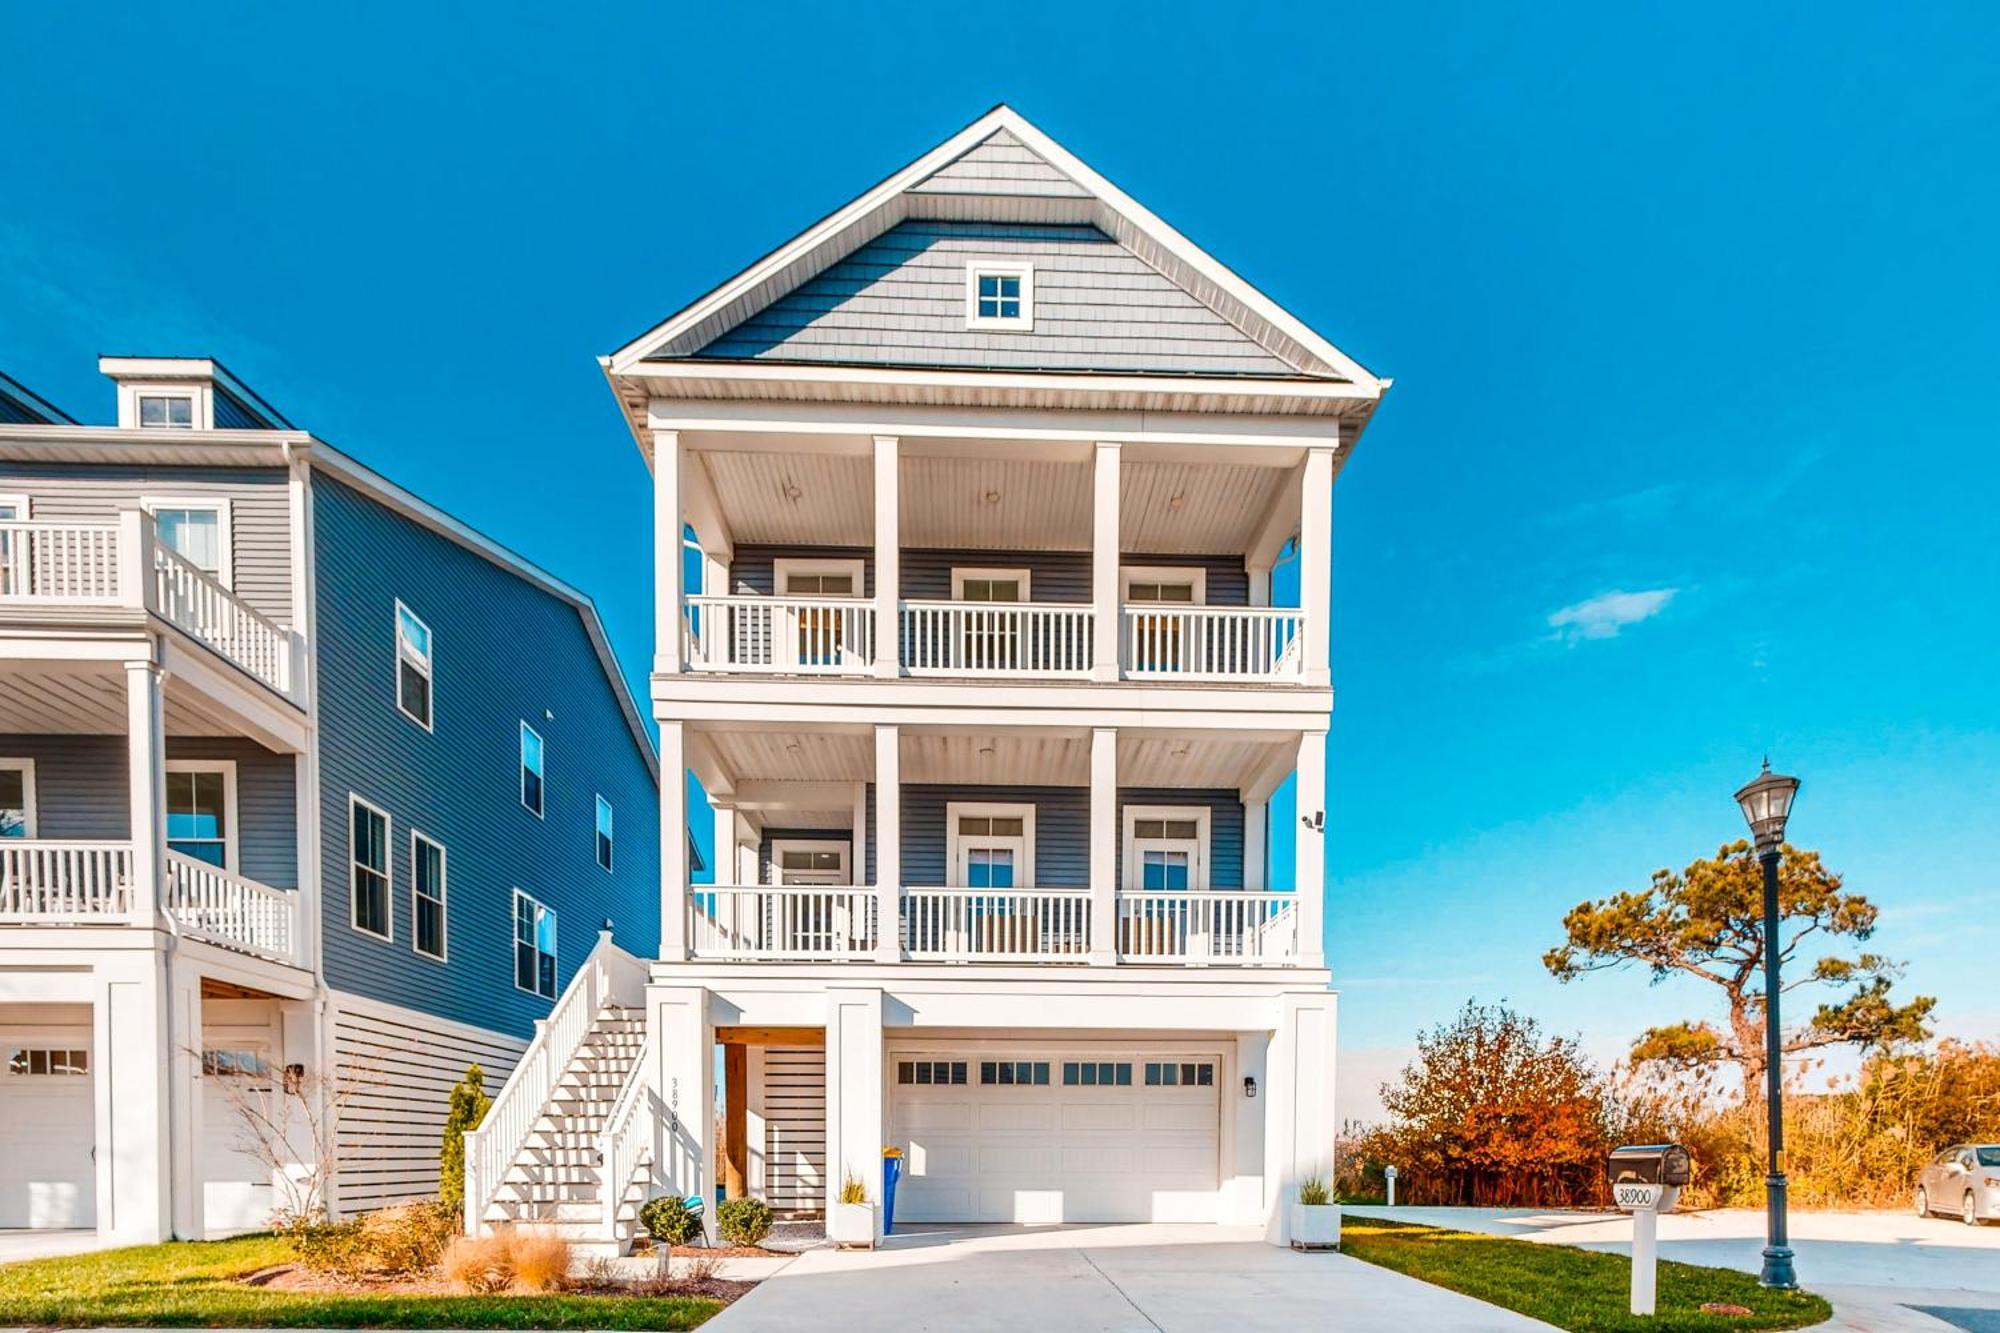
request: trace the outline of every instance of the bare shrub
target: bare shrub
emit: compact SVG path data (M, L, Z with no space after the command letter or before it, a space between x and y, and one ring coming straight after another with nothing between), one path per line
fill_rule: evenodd
M555 1289L567 1280L571 1264L570 1244L560 1237L546 1231L531 1229L517 1229L506 1233L511 1241L511 1254L515 1288L541 1293Z
M447 1248L441 1263L441 1271L447 1281L462 1290L477 1294L491 1293L506 1290L514 1280L511 1238L503 1230L484 1237L459 1237Z

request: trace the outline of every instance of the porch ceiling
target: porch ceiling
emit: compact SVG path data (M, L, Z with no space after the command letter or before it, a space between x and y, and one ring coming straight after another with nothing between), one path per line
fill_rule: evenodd
M1089 550L1092 542L1092 465L1087 454L1074 448L1038 455L1007 452L976 455L907 447L900 468L901 543L905 548L1016 550ZM870 546L874 541L872 459L853 452L734 451L720 448L693 451L698 466L704 468L733 543ZM1254 546L1275 506L1286 503L1292 468L1245 463L1126 461L1120 469L1120 547L1125 552L1172 554L1241 554Z
M0 666L0 733L34 735L69 734L125 734L128 722L124 669L116 663L9 661ZM251 734L211 701L168 674L163 687L164 729L169 736L234 736Z
M1088 786L1090 779L1090 737L1084 732L1024 731L992 733L953 730L904 732L901 743L901 775L905 784L936 784ZM1118 739L1118 783L1127 787L1255 788L1275 771L1287 771L1296 755L1296 741L1288 737L1147 733ZM700 745L730 783L871 783L875 773L874 741L867 733L732 730L698 732ZM823 788L814 794L813 805L831 820L827 827L846 827L851 803L826 798ZM788 816L771 815L766 822L790 822Z

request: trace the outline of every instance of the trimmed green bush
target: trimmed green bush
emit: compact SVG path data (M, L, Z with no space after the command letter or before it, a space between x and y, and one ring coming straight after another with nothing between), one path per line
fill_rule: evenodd
M639 1220L653 1240L669 1245L687 1244L702 1231L700 1217L689 1210L684 1200L677 1196L661 1196L651 1200L640 1209Z
M717 1209L717 1228L722 1239L734 1245L756 1246L769 1235L773 1223L772 1211L765 1202L751 1197L740 1197L724 1201Z
M479 1127L492 1102L483 1088L483 1071L478 1064L468 1066L464 1076L450 1091L441 1147L439 1199L448 1207L462 1210L464 1191L464 1134Z

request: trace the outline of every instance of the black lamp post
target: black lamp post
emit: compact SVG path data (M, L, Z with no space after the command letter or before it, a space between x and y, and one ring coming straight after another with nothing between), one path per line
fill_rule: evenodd
M1766 1059L1769 1166L1767 1177L1767 1245L1764 1250L1759 1284L1769 1288L1797 1289L1786 1219L1787 1183L1783 1168L1782 1063L1780 1016L1780 934L1779 867L1786 824L1800 782L1796 778L1772 773L1767 759L1759 776L1734 794L1752 831L1763 875Z

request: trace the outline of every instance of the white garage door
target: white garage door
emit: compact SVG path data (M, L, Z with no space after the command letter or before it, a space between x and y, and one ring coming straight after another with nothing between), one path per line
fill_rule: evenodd
M898 1052L891 1056L891 1137L907 1153L897 1206L898 1221L1052 1223L1071 1222L1214 1222L1217 1213L1219 1060L1215 1055L1143 1056L1044 1047L1004 1053Z
M0 1153L0 1228L88 1228L95 1224L93 1143L95 1122L88 1027L40 1032L0 1042L0 1126L4 1126L6 1150Z

